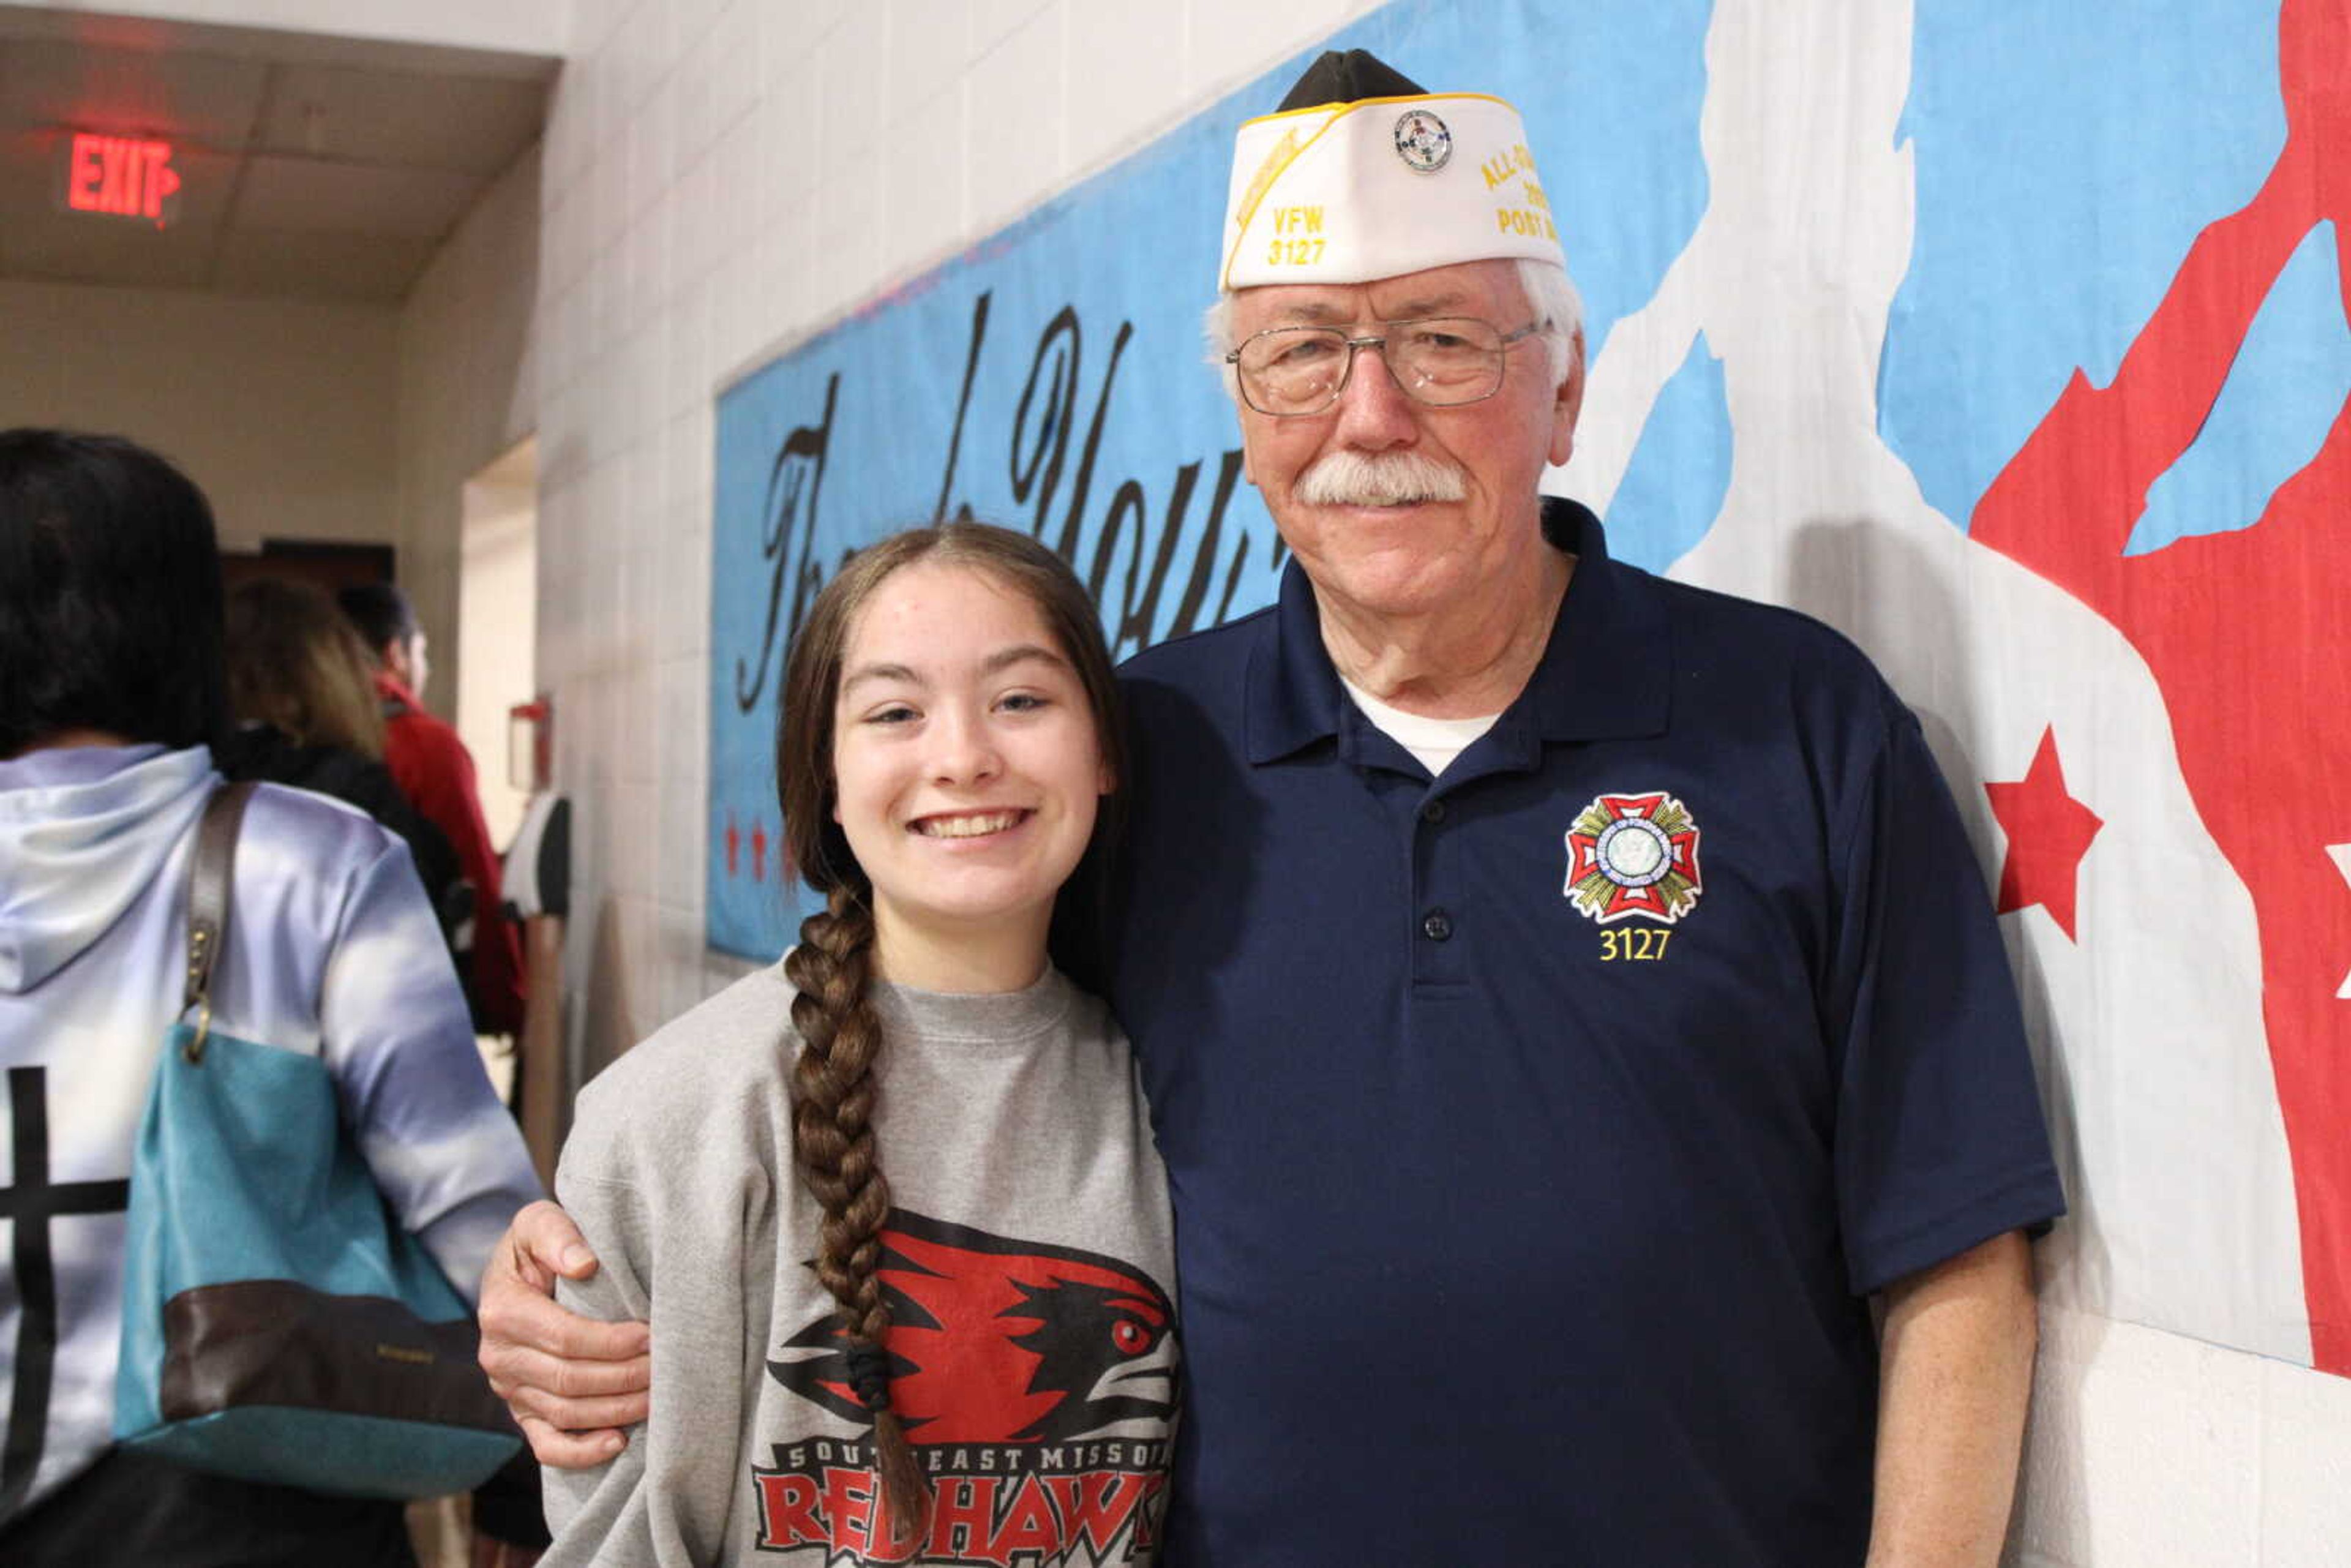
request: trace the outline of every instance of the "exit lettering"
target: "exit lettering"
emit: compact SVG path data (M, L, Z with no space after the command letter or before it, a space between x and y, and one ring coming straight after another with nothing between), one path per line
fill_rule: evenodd
M72 138L67 172L66 204L71 210L150 220L160 229L168 222L166 204L182 189L181 174L170 165L173 149L168 141L77 132Z

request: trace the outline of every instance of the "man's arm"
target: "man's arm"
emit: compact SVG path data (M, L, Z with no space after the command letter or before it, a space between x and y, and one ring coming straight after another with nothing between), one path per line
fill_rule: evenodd
M585 1280L597 1270L597 1260L568 1216L552 1203L538 1202L521 1209L494 1250L482 1282L480 1361L496 1393L507 1401L541 1463L559 1469L585 1469L608 1461L626 1445L622 1428L646 1421L650 1406L650 1334L643 1322L606 1322L571 1312L551 1300L557 1277Z
M1867 1568L1991 1568L1999 1561L2011 1509L2038 1330L2030 1249L2021 1232L2011 1231L1893 1283L1885 1293L1875 1505Z

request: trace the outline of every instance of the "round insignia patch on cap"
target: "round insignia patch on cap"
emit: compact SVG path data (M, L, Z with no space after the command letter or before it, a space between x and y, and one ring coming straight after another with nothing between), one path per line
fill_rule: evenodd
M1699 832L1690 813L1679 800L1664 792L1599 795L1579 813L1564 836L1569 862L1563 894L1578 911L1602 925L1637 915L1671 925L1695 906L1702 888L1698 855Z
M1396 121L1393 131L1395 148L1405 164L1417 172L1431 173L1445 166L1453 152L1453 138L1442 119L1426 110L1416 109L1405 111Z

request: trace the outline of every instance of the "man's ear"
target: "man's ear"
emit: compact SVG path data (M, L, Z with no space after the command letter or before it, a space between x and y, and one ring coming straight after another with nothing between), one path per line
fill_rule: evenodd
M1552 412L1552 428L1547 459L1553 467L1566 465L1573 454L1574 431L1580 413L1586 377L1584 336L1580 326L1572 338L1572 361L1568 375L1556 389Z

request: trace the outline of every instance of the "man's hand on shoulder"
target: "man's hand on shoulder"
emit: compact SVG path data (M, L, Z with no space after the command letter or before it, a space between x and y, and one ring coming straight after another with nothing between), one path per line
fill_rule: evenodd
M649 1412L650 1330L642 1322L604 1322L572 1312L552 1300L557 1277L583 1280L596 1272L597 1260L567 1214L553 1203L539 1201L519 1210L486 1269L480 1296L480 1362L495 1392L507 1402L539 1461L558 1469L583 1469L604 1463L625 1447L624 1427L644 1422Z

